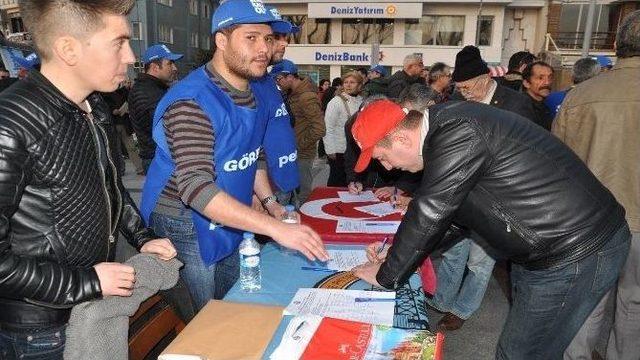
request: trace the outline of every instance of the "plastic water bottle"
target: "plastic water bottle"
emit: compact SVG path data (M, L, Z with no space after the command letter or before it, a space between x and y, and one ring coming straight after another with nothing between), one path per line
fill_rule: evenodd
M286 205L285 208L285 212L283 216L282 221L286 223L297 224L298 220L297 215L295 211L295 207L292 205Z
M298 222L298 218L293 205L286 205L285 208L285 212L282 217L282 221L285 223L292 224L297 224ZM281 245L281 250L284 255L294 255L296 254L296 250L287 248L288 247L282 246Z
M243 235L243 241L239 244L240 264L240 281L242 290L246 292L252 292L259 291L261 287L260 249L258 242L254 239L254 234L250 232L245 232Z

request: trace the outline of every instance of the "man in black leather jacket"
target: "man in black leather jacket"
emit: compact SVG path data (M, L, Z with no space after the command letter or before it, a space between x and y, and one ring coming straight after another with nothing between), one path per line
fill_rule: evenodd
M144 227L137 209L117 175L111 151L115 134L108 107L94 91L111 92L124 78L127 66L135 60L128 42L130 31L126 15L134 4L133 0L113 0L88 3L62 0L57 2L26 0L20 4L42 60L41 72L32 71L27 78L4 92L0 98L0 359L12 359L35 353L42 359L61 359L64 345L64 329L73 305L104 296L130 296L136 278L132 267L112 262L118 231L141 251L158 254L162 259L171 259L177 254L168 239L156 239L152 231Z
M488 241L493 248L512 260L513 303L497 348L496 359L561 359L564 351L592 309L615 283L628 252L630 235L622 207L572 151L542 128L516 114L473 102L452 102L431 107L424 115L414 111L406 112L396 104L383 100L370 105L361 112L351 131L362 150L356 169L361 171L373 157L387 168L399 168L414 172L424 170L422 181L387 254L377 258L375 251L380 244L369 246L368 255L373 262L356 269L356 275L375 285L391 289L405 282L427 255L438 248L446 247L442 237L453 221L472 229Z

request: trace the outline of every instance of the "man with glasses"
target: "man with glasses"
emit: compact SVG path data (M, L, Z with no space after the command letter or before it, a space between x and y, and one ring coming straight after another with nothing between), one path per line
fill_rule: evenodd
M440 331L450 331L459 329L464 323L480 306L494 267L495 261L476 241L484 241L477 234L473 233L471 238L464 239L443 253L443 259L437 270L438 286L436 294L428 301L429 305L437 310L445 313L444 317L438 322L437 327ZM452 78L456 83L456 88L465 99L469 101L484 103L501 109L513 112L533 120L534 116L531 104L525 96L515 91L497 84L489 75L489 69L481 57L479 49L474 46L466 46L456 56L455 68ZM467 267L469 271L465 277L465 271Z
M421 54L411 54L406 56L403 62L403 69L397 72L390 77L387 89L387 96L390 98L397 99L402 91L415 83L424 83L424 79L420 76L424 67L422 56Z

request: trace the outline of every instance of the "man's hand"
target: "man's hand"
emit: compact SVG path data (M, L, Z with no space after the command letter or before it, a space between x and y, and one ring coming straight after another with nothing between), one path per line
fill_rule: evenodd
M140 251L142 253L148 253L157 255L161 259L167 261L173 259L177 255L177 251L169 239L165 238L161 238L159 239L155 239L148 242L143 245Z
M280 203L276 202L271 202L265 206L265 208L270 215L276 219L281 220L282 220L286 211L284 207Z
M262 213L268 213L268 212L263 206L261 203L260 199L254 194L252 198L252 206L251 204L252 209L253 209Z
M360 194L363 190L363 184L359 182L350 182L348 186L349 193L354 194Z
M394 193L394 187L381 187L383 188L379 188L374 191L374 195L379 199L383 199L390 198ZM397 189L397 194L403 194L403 190Z
M355 267L352 271L356 276L368 283L376 287L382 288L377 281L376 276L380 268L381 264L377 263L368 263Z
M396 208L406 210L410 201L412 200L412 197L400 195L397 195L396 198L396 203L395 201Z
M127 297L132 295L134 283L135 283L135 270L131 266L118 263L103 262L96 265L94 267L99 279L103 297L104 296L120 296Z
M309 260L314 261L317 259L321 261L329 261L329 256L322 241L317 233L307 226L304 225L280 223L271 235L269 236L283 246L299 251L309 259Z
M379 241L369 244L366 249L367 258L370 263L381 264L386 258L388 251L388 246L384 249L378 255L378 252L383 243Z

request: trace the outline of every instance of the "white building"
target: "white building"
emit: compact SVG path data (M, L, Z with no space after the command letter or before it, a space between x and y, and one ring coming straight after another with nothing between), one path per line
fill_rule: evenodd
M403 0L394 2L334 0L330 1L314 0L305 1L291 0L264 0L277 8L283 16L302 28L301 32L294 36L285 56L298 65L302 72L309 74L313 79L338 77L346 71L361 66L367 67L376 62L394 71L401 69L404 56L414 53L421 53L426 66L440 60L453 66L456 54L464 45L479 44L484 60L491 64L506 64L511 54L524 49L537 52L543 48L546 29L546 0L434 1Z

